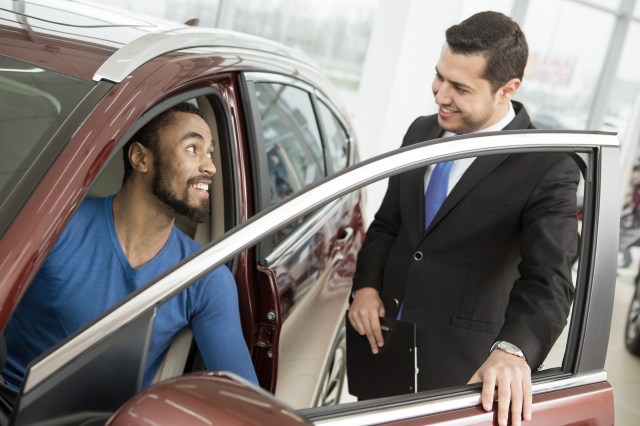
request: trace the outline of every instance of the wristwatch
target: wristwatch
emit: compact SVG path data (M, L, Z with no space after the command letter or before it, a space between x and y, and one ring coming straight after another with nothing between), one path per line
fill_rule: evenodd
M505 352L523 359L526 361L526 358L523 352L516 346L508 342L504 341L496 341L492 346L490 350L491 354L495 349L499 349Z

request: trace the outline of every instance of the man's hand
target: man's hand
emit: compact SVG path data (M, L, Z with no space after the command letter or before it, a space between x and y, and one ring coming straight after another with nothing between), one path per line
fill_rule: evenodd
M511 421L513 426L520 426L522 419L530 421L532 417L532 401L531 372L529 367L524 359L498 349L493 351L485 362L470 379L469 383L483 382L481 399L485 411L492 411L495 390L497 386L498 400L498 425L503 426L508 425L509 413L509 408L511 404Z
M353 301L349 310L348 316L352 325L360 335L365 335L369 341L373 354L378 354L378 348L384 345L379 318L384 316L385 310L381 299L377 290L370 287L366 287L360 289L355 292Z

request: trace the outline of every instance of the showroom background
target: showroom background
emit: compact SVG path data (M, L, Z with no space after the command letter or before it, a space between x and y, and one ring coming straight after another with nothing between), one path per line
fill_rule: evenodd
M528 39L530 56L525 79L516 99L524 103L539 128L618 131L623 146L621 160L623 169L621 188L623 199L628 197L633 166L638 162L637 146L640 140L640 39L640 0L454 0L444 3L419 0L234 0L112 0L110 4L170 20L184 22L193 18L199 19L199 26L229 29L265 37L302 50L313 59L341 90L355 124L363 159L398 146L409 124L419 115L436 112L430 87L446 28L481 10L498 10L510 16L520 23Z

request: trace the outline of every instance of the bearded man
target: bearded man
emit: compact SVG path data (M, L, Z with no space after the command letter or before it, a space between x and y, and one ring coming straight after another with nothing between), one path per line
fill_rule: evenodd
M199 245L175 226L176 214L185 215L197 222L206 221L209 215L209 189L216 171L211 158L213 147L211 130L196 107L188 103L181 103L160 114L141 129L125 146L123 151L125 171L122 187L117 194L104 198L88 198L84 200L57 241L20 304L5 331L7 346L7 364L2 374L8 386L16 388L21 386L28 364L51 347L96 318L113 305L198 249ZM143 378L143 387L150 384L175 336L186 326L190 326L207 369L231 371L254 383L257 379L241 329L236 286L232 274L225 266L221 266L158 308Z

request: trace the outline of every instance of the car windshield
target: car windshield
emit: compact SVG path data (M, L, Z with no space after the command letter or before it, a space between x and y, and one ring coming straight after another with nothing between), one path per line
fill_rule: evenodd
M81 100L93 87L93 83L80 80L0 55L0 200L6 199L8 191L17 184L37 155L43 148Z

